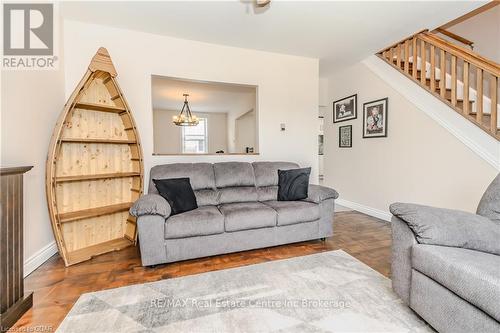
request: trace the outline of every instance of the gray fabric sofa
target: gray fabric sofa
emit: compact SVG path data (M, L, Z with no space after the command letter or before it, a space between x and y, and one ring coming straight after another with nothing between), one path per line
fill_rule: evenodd
M307 199L299 201L277 201L278 183L278 169L287 169L298 168L298 164L285 162L226 162L213 164L205 163L183 163L160 165L151 168L148 193L137 200L130 210L131 214L137 217L138 233L142 264L148 266L201 257L329 237L333 235L333 226L334 200L339 196L335 190L317 185L310 185ZM171 210L166 200L159 195L151 179L178 178L189 177L197 200L198 208L188 212L170 216Z
M476 214L411 204L398 203L391 205L392 219L392 279L393 289L402 299L408 305L439 332L467 333L474 332L500 332L500 174L488 188L480 202Z

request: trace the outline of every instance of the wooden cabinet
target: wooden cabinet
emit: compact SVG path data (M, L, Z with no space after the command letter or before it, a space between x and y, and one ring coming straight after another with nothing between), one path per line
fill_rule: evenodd
M16 322L32 305L32 292L25 293L24 289L23 268L24 263L23 248L23 174L31 169L32 165L23 167L0 168L0 278L0 332L4 332Z

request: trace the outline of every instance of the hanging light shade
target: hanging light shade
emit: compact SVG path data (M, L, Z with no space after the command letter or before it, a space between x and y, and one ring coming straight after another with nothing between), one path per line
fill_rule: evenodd
M191 111L189 106L187 96L188 98L189 94L182 94L185 98L184 104L180 113L178 116L173 116L173 123L178 126L195 126L199 124L199 119L194 115L192 115Z

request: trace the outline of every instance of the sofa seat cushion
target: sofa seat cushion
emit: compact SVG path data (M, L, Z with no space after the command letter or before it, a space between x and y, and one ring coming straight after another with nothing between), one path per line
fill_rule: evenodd
M225 230L229 232L252 229L267 227L272 227L276 226L277 214L275 210L259 202L244 202L240 203L233 203L223 204L218 207L224 216L225 226Z
M281 226L313 221L320 219L319 205L315 203L308 202L302 201L267 201L262 203L272 208L276 211L278 215L277 220L277 225Z
M216 206L203 206L191 211L172 216L167 219L165 223L165 239L170 239L217 234L224 232L224 217Z
M500 256L477 251L459 248L419 244L413 246L412 253L412 265L414 269L424 274L491 316L500 322Z

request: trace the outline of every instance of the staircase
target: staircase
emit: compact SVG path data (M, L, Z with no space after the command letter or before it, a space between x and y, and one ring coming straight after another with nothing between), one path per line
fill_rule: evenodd
M409 78L497 140L500 141L500 120L498 116L498 104L500 65L482 57L468 49L453 44L428 31L424 30L392 45L376 53L379 57Z

